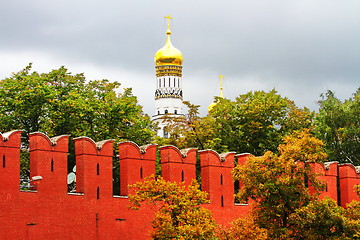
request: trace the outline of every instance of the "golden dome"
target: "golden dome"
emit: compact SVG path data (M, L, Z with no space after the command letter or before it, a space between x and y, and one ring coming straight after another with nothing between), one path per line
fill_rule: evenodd
M170 39L171 31L168 29L166 33L167 35L166 43L165 43L164 47L157 51L154 57L154 60L157 66L162 65L182 65L183 59L183 57L181 51L174 47L172 44Z
M208 107L208 112L210 112L213 108L214 107L216 106L218 102L212 102Z

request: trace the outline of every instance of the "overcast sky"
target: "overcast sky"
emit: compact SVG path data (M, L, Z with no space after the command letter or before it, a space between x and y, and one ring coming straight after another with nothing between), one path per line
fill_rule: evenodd
M218 75L224 75L224 96L231 99L250 91L275 89L282 95L294 100L298 106L316 110L320 94L329 89L333 90L340 99L349 99L360 85L360 0L184 0L180 1L162 0L135 0L131 1L117 0L62 0L58 1L40 0L0 0L0 80L23 68L31 61L35 71L46 72L64 65L73 73L85 73L87 79L107 79L120 82L123 87L132 87L134 93L147 114L154 115L155 70L153 58L156 51L165 44L166 21L163 17L169 14L174 18L172 22L172 44L182 51L184 57L183 70L183 81L184 99L201 106L201 113L205 115L207 107L213 100L213 96L218 94Z

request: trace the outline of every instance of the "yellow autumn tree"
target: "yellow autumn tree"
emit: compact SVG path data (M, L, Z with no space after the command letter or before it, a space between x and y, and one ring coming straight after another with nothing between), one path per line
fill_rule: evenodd
M324 143L320 140L315 137L311 134L309 129L303 129L302 131L298 131L291 135L288 135L283 138L284 144L279 145L278 149L279 151L280 157L285 159L303 163L308 162L323 162L327 158L327 154L324 151Z
M201 204L207 203L207 193L200 190L196 179L190 185L186 186L184 182L174 182L166 181L161 177L155 178L152 176L143 181L130 186L134 193L129 196L132 209L138 209L145 204L155 205L159 208L155 213L155 217L152 221L153 230L151 234L152 239L181 239L185 240L196 239L215 239L215 231L216 225L210 211L201 206Z
M284 144L279 146L279 155L269 152L263 156L250 158L245 164L237 166L233 172L234 179L238 180L243 184L237 196L242 201L246 201L251 198L254 202L254 206L252 213L255 222L259 227L267 229L269 234L270 239L288 239L290 236L290 227L289 218L296 210L308 204L317 197L317 191L321 190L323 186L317 179L315 175L307 165L308 161L314 162L323 161L326 155L322 149L322 142L311 135L308 130L303 130L284 138ZM308 184L311 184L316 193L311 193L308 188Z
M220 226L217 231L217 236L219 240L264 240L268 239L268 234L266 229L262 228L259 227L254 221L254 220L251 215L247 215L249 216L242 217L232 221L230 227Z
M325 199L310 202L308 205L298 209L290 217L290 224L292 239L326 240L332 240L360 239L360 202L354 201L347 205L347 209L337 205L337 204L333 199L326 197Z

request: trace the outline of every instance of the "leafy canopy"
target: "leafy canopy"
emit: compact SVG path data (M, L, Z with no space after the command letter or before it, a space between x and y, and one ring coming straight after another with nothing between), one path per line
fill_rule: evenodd
M153 135L152 126L149 117L143 114L142 108L137 102L137 98L133 96L130 89L124 89L123 93L119 93L120 82L111 82L106 79L102 80L86 81L84 74L71 74L66 68L61 67L48 73L31 72L31 63L26 68L8 78L0 80L0 131L3 132L16 129L22 129L27 133L39 131L52 136L56 135L69 134L75 137L80 136L88 136L97 141L108 139L118 140L123 139L131 140L141 144L149 142Z
M260 228L254 221L254 220L251 215L241 217L231 222L229 227L221 226L217 229L217 236L219 240L265 240L269 239L268 236L267 230L263 228Z
M325 240L330 239L338 240L341 239L360 239L360 202L355 201L347 205L347 208L343 208L337 205L337 203L332 199L327 197L322 200L310 202L308 205L296 210L295 213L290 216L291 234L293 239Z
M334 161L338 161L341 163L351 163L355 165L360 165L360 88L354 93L352 98L348 99L343 102L336 98L335 93L330 90L324 94L321 95L322 98L319 102L320 107L319 112L316 117L315 126L315 130L316 136L324 142L326 146L326 150L329 156L329 160Z
M212 149L219 152L233 151L240 152L250 152L256 155L261 155L269 150L274 152L277 151L277 147L281 142L282 137L295 131L304 128L308 128L312 125L313 113L306 108L302 109L297 107L292 101L279 95L274 89L268 92L262 91L256 91L243 94L237 97L235 101L221 98L217 98L217 103L207 116L200 118L198 115L198 106L185 102L189 110L189 114L185 117L174 120L168 127L168 131L170 136L166 143L174 145L181 148L195 147L199 149Z
M242 202L252 199L254 203L253 216L256 223L259 227L267 229L271 238L283 239L287 239L290 225L289 218L296 210L306 205L317 197L316 191L323 189L323 185L318 180L308 165L307 160L318 161L323 161L325 155L322 149L322 143L310 134L308 130L304 130L284 139L285 143L279 146L279 156L269 151L263 156L250 158L247 162L242 165L240 164L234 168L233 175L235 180L239 180L242 186L237 196ZM311 185L315 191L312 195L307 185Z
M133 209L138 209L144 204L156 205L158 209L152 222L153 230L151 233L152 239L215 239L215 222L211 215L210 211L199 205L209 202L207 201L207 193L201 191L195 179L190 185L186 186L184 182L180 183L166 181L161 177L156 178L150 177L143 182L139 182L129 187L135 192L129 196L130 203Z

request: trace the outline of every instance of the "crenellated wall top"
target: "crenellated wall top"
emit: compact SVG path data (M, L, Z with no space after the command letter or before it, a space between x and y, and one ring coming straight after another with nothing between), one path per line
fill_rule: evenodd
M347 163L348 164L339 164L339 174L340 178L346 177L349 178L355 178L360 179L360 177L359 166L355 166L351 164Z
M235 152L231 152L219 154L216 152L212 150L202 150L200 151L199 152L200 156L201 164L202 167L211 166L217 166L233 168L234 166L234 162Z
M114 140L110 139L111 140L105 140L97 142L96 142L92 139L88 137L79 137L74 139L75 147L75 155L96 155L109 156L113 156L113 146Z
M156 151L157 145L155 144L140 146L139 147L136 143L129 141L124 142L118 143L119 153L119 158L122 159L128 158L133 159L138 159L151 160L155 161L156 157Z
M68 142L70 135L63 135L50 138L45 134L40 132L29 133L29 145L30 151L39 150L49 151L64 152L68 152Z
M7 132L4 133L0 133L0 146L14 147L15 148L20 147L21 142L20 140L22 132L21 130L16 130Z
M168 146L163 146L158 149L160 149L161 159L161 163L167 163L174 162L181 163L194 164L196 163L196 159L197 149L195 148L189 148L180 150L176 147L171 145L166 145Z

